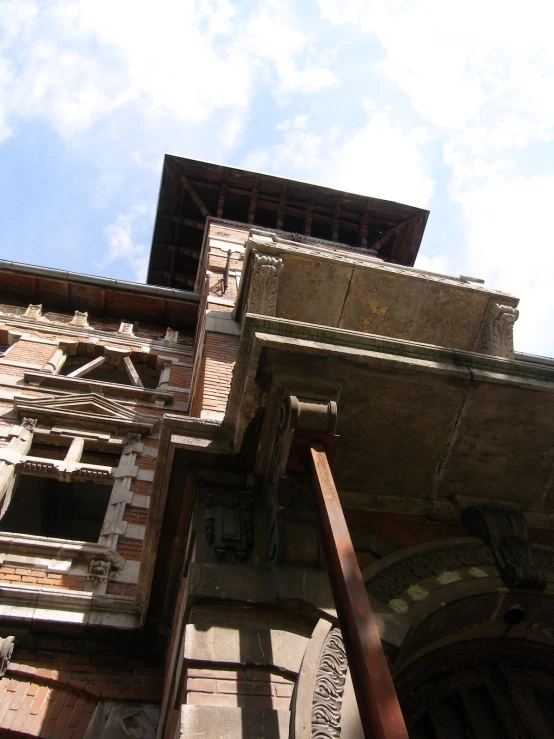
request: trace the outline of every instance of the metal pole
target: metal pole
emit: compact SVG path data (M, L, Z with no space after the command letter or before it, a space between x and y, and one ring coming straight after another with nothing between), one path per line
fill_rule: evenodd
M366 739L409 739L391 676L342 509L324 447L320 442L311 442L309 448L315 505L321 539L355 693L362 725Z

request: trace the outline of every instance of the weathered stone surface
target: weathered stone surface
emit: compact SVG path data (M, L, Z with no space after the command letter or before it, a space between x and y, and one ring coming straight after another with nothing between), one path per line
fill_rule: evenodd
M228 662L238 664L268 665L290 672L298 672L308 639L304 636L283 630L263 628L239 629L200 623L186 625L185 658L205 662Z
M257 709L249 709L234 707L223 707L185 705L181 706L181 723L179 739L193 739L193 737L204 737L208 739L262 739L288 739L289 733L290 712L281 710Z
M97 707L83 739L155 739L159 720L159 707L152 704L105 702L100 702Z

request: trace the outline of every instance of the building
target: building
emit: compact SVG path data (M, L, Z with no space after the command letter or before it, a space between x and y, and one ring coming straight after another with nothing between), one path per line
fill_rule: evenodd
M438 275L413 268L428 213L417 208L170 156L164 162L147 286L5 262L0 263L0 629L1 641L0 737L122 738L361 739L362 723L380 736L412 738L553 736L554 442L554 361L514 353L512 333L519 302L473 278Z

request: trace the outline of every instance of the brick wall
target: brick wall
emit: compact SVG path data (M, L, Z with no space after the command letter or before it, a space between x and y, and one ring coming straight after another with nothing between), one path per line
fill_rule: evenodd
M186 672L184 703L198 705L231 706L288 710L294 687L294 679L276 671L253 667L237 667L229 669L219 667L215 669L202 666L188 666Z
M99 700L140 701L158 703L161 697L160 669L149 667L139 661L111 657L106 655L92 656L76 652L72 654L40 653L42 658L32 659L33 654L21 648L18 652L18 660L30 657L28 661L12 662L5 677L0 680L0 730L8 730L30 736L38 736L53 739L82 739Z
M48 360L56 349L55 345L49 344L37 343L21 339L13 344L8 350L5 355L5 360L13 362L22 362L30 364L38 368L42 367Z
M205 344L205 362L203 384L203 397L202 410L225 412L235 363L238 350L238 337L211 333L206 333Z

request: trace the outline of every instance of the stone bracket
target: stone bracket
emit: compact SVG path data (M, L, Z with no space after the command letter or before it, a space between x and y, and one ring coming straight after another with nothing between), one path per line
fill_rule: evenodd
M485 506L466 508L462 515L462 522L472 534L480 537L490 545L502 577L508 587L538 590L543 590L546 585L546 576L543 570L537 566L528 538L526 523L521 513L505 509Z

